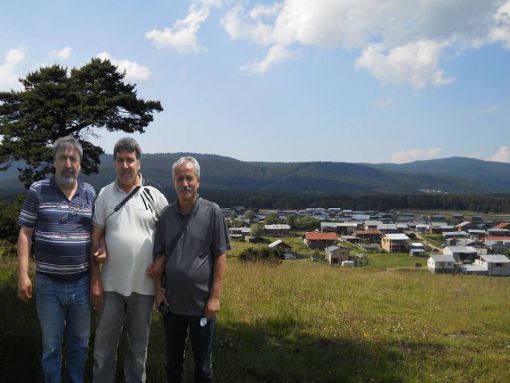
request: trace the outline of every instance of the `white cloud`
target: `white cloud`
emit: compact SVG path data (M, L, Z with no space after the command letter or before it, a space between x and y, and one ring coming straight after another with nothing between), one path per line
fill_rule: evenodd
M265 73L273 64L278 63L285 61L294 59L298 57L299 53L288 49L285 47L278 45L274 45L276 46L271 47L266 57L261 61L246 65L241 68L241 70L254 74L258 74Z
M145 81L149 79L151 75L150 70L146 67L139 64L135 62L130 61L126 59L122 60L119 60L110 56L110 54L106 52L102 52L95 56L103 60L108 60L114 65L118 67L119 71L126 73L125 79L128 81Z
M495 161L499 162L510 163L510 149L508 146L504 145L499 148L499 149L497 153L491 157L490 158L491 161Z
M371 59L371 66L360 66L383 81L395 84L411 84L417 88L450 84L454 80L445 75L440 66L440 52L447 47L454 53L472 47L478 47L489 42L490 33L495 33L493 39L510 42L509 2L501 7L501 0L472 0L424 1L392 0L388 1L372 0L343 1L333 0L285 0L263 5L257 5L246 9L238 4L250 4L237 0L220 22L231 38L244 40L273 49L276 45L282 50L291 46L295 47L299 45L353 50L362 52L359 63ZM380 44L381 48L376 57L366 57L373 52L374 44ZM392 71L387 77L373 66L382 66ZM412 54L426 56L413 58ZM397 74L402 68L404 73Z
M18 79L18 75L16 73L16 69L17 65L21 63L25 58L25 53L23 49L19 48L14 48L7 51L3 64L0 65L0 89L5 90L9 90L11 89L18 90L22 88L22 86Z
M146 39L153 41L158 49L171 48L181 53L197 53L207 50L198 43L197 35L202 23L209 17L209 6L204 5L200 6L192 5L186 18L176 21L171 28L166 28L162 30L153 29L145 34ZM210 3L221 3L219 2L207 2Z
M485 111L487 113L492 113L498 110L499 109L499 105L495 104L496 105L492 105L486 108Z
M380 97L378 98L372 102L372 105L378 108L386 108L392 105L393 102L391 98L389 97Z
M490 34L490 40L496 42L502 42L505 48L510 49L510 1L508 1L500 7L494 16L495 25Z
M367 70L375 77L384 82L397 85L407 83L412 84L416 89L420 89L430 85L437 86L451 84L455 80L450 77L445 77L443 73L438 67L439 57L444 44L439 44L432 41L419 41L415 43L396 47L392 49L386 54L381 45L372 45L365 49L359 58L356 63L356 68L362 68Z
M53 51L49 52L49 56L54 59L56 59L65 60L70 58L72 53L72 48L67 46L60 50L51 50Z
M391 160L394 163L405 163L420 160L427 160L439 158L441 157L441 148L433 148L431 149L422 150L420 149L413 149L402 151L397 152L392 155Z

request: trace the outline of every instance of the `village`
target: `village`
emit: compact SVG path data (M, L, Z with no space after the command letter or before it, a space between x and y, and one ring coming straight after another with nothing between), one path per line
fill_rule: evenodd
M268 248L279 248L285 259L295 259L299 257L291 246L285 242L285 237L300 236L307 247L315 250L326 263L345 267L362 266L367 263L366 253L406 253L413 257L427 258L427 269L434 273L456 273L498 276L510 276L510 219L493 220L485 219L480 215L466 216L462 213L436 214L423 214L415 212L401 211L378 212L374 211L355 211L338 208L309 208L301 210L261 210L256 213L243 207L223 208L223 213L229 223L230 236L234 240L250 242L260 242L262 237L279 238L267 244ZM302 217L308 217L309 221L316 223L317 228L301 227L297 224Z

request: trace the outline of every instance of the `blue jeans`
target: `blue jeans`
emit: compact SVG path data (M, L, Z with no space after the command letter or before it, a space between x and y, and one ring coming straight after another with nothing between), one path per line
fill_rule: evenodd
M164 316L165 338L167 362L166 368L167 378L167 382L182 382L184 355L186 340L189 328L190 337L195 364L194 377L195 382L213 382L213 373L211 363L215 324L215 317L211 318L204 327L200 325L200 316L190 316L173 314L171 312Z
M64 331L67 331L67 346L64 382L83 382L87 357L90 327L89 277L85 276L76 281L68 282L61 282L44 275L36 274L36 289L35 293L37 310L42 333L42 368L46 383L61 383L62 351L62 345L64 337Z
M116 292L104 291L103 304L98 314L94 351L95 362L93 376L93 383L113 383L115 379L117 348L125 319L128 341L128 345L124 362L124 374L126 383L145 382L146 378L145 368L154 300L154 296L134 293L127 297Z

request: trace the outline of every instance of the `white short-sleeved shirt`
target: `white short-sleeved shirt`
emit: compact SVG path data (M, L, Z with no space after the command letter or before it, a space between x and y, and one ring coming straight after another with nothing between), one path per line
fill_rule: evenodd
M161 211L168 203L164 195L154 187L148 186L142 186L124 206L114 213L115 207L129 194L120 189L116 180L101 190L96 200L93 221L94 226L105 230L105 239L107 250L107 259L101 270L102 281L104 291L114 291L128 297L133 292L146 295L154 295L154 281L146 275L146 270L153 260L153 241L155 228Z

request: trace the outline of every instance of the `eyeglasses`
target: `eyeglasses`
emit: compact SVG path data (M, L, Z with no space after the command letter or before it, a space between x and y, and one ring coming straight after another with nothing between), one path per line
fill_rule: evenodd
M66 222L70 219L78 214L78 212L77 210L68 213L62 217L61 217L59 222L61 223L65 223Z
M82 211L85 207L80 208L81 207L69 206L69 208L71 211L67 213L60 218L59 223L65 223L75 216L79 214L79 213L81 209Z

